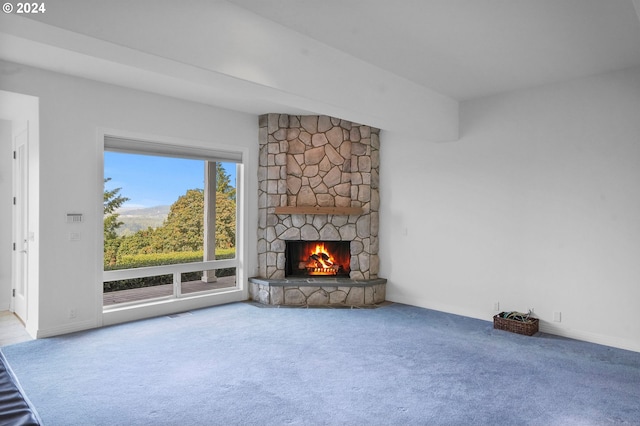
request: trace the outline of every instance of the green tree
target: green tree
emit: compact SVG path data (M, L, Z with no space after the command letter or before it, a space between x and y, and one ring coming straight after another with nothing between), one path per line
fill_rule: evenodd
M117 220L119 216L115 211L130 199L119 194L122 188L118 188L111 190L107 190L105 187L104 192L104 236L105 240L113 239L117 238L116 230L124 223ZM111 178L105 178L104 181L105 184L111 180Z
M117 253L118 260L124 255L149 254L154 253L153 246L154 237L156 233L156 229L149 227L145 230L140 230L130 235L124 236L120 238L121 241L118 248L118 255Z
M230 177L226 172L222 164L218 162L216 169L216 248L226 249L235 247L236 227L236 189L232 186Z
M227 249L235 247L236 241L236 204L235 199L231 199L228 195L218 192L216 195L216 248Z
M226 172L224 168L220 162L216 162L216 192L226 195L229 198L235 200L236 196L236 190L230 183L230 176Z
M123 223L118 220L118 215L115 211L130 199L119 194L121 188L117 188L109 191L105 187L103 197L104 195L104 265L107 266L113 265L117 262L117 258L119 247L121 240L117 236L116 231ZM111 180L111 178L105 178L104 181L105 184Z
M204 193L202 189L190 189L171 206L169 214L162 227L156 229L152 239L152 248L154 252L166 252L195 251L203 249L204 218Z

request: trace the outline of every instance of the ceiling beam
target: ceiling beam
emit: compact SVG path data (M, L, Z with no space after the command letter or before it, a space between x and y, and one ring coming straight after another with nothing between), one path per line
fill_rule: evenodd
M233 8L227 20L241 20L244 27L249 24L262 37L269 37L269 42L261 44L262 51L257 51L252 43L238 46L227 43L216 45L215 62L203 63L190 63L181 58L160 55L90 37L40 22L12 15L0 15L0 59L109 83L255 114L270 113L308 113L329 115L390 131L404 133L431 141L449 141L458 139L458 101L397 76L239 8Z

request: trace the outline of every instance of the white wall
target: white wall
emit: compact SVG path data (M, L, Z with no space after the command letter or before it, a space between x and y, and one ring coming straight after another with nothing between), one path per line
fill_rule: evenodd
M0 285L0 311L5 310L9 310L11 299L10 294L12 286L11 279L12 247L11 249L12 235L12 224L11 220L12 214L12 148L12 125L10 120L0 120L0 243Z
M94 326L100 323L98 306L101 272L99 255L102 224L100 183L102 154L97 139L97 128L106 128L166 137L250 147L251 154L247 162L249 168L256 169L257 133L257 117L249 115L103 84L0 61L0 71L5 70L0 86L4 90L40 97L40 235L35 237L40 241L40 306L38 328L38 335L49 335L61 330L69 331ZM256 202L252 198L248 207L250 228L248 232L249 247L255 247ZM66 225L64 216L69 212L84 213L85 222L79 225ZM247 263L249 276L256 270L255 249L251 249ZM257 178L249 174L248 191L256 193ZM72 231L81 233L81 241L69 242L68 234ZM75 319L68 319L70 308L78 311Z
M458 142L435 144L384 131L381 136L381 276L389 279L387 299L490 320L496 300L504 310L525 310L533 306L546 331L640 351L640 328L636 304L640 297L640 193L637 189L640 172L640 68L466 102L461 107L462 137ZM39 327L41 331L90 327L98 322L99 238L102 221L97 192L101 154L96 142L96 128L107 128L179 138L237 144L250 148L249 168L256 170L257 117L71 77L0 61L0 72L4 70L1 89L40 97L40 298ZM251 196L248 210L249 274L255 271L256 201ZM84 213L80 242L69 243L65 212ZM256 193L256 178L250 172L249 193ZM554 310L562 312L562 323L552 322ZM68 309L77 309L77 319L68 319Z
M585 340L640 351L640 321L638 315L640 289L640 69L633 69L470 101L461 104L461 138L458 142L437 144L407 139L389 131L381 134L381 275L389 279L387 299L489 320L492 320L494 302L499 302L501 310L526 310L532 307L541 321L542 330ZM561 312L561 322L553 322L554 312Z

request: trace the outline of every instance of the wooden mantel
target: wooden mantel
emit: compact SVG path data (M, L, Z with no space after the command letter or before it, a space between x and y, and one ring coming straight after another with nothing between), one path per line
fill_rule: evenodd
M309 206L283 206L275 208L275 214L317 214L340 215L359 215L363 214L363 207L331 207Z

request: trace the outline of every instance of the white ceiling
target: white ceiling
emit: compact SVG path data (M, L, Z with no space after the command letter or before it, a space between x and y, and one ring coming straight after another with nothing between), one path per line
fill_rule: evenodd
M635 0L637 11L632 0L228 0L262 16L398 75L459 100L463 100L515 89L540 85L640 65L640 1Z
M430 140L451 140L457 138L457 102L507 91L558 82L614 70L640 66L640 0L135 0L57 0L46 3L47 12L35 15L0 14L0 59L104 82L255 114L271 112L327 114L385 129L412 132ZM16 70L0 69L0 75L10 75Z

